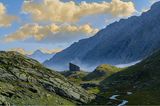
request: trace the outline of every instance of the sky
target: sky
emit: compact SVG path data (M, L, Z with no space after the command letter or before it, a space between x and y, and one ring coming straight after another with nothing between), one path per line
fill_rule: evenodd
M143 12L148 10L154 2L158 1L160 0L23 0L0 0L0 50L12 50L21 52L24 54L28 54L34 51L39 49L47 53L58 52L64 49L69 46L74 42L76 42L81 39L87 38L93 36L100 30L104 28L111 23L118 20L123 18L127 18L134 15L139 15Z

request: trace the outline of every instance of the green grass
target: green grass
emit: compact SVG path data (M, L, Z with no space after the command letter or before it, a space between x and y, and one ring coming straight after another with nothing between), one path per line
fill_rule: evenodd
M100 91L101 90L97 87L92 87L94 88L90 88L86 90L91 94L98 94Z
M119 68L118 68L114 66L106 64L103 64L99 66L95 69L98 70L106 71L109 72L107 71L113 72L117 72L123 69Z
M118 72L110 76L101 82L100 84L102 89L106 88L106 92L102 91L98 94L98 95L102 98L97 101L93 102L96 103L101 103L112 95L120 95L119 99L127 100L129 101L128 105L160 105L160 95L159 97L160 91L160 52L157 52L148 58L139 63L134 66L129 67ZM104 103L105 104L112 102L113 104L113 101L109 100ZM133 92L133 94L129 95L127 95L127 92Z
M72 83L63 76L60 74L52 70L46 68L38 62L34 60L15 52L0 52L0 75L1 73L0 82L0 105L4 103L7 105L7 104L16 105L64 105L71 105L85 103L89 102L94 96L90 95L88 92L76 85Z
M160 98L159 93L160 95L160 90L155 91L151 90L146 90L142 91L137 91L131 95L130 96L126 96L122 97L129 101L129 103L127 104L132 105L160 105Z
M101 64L103 65L98 66L94 71L90 73L82 79L84 80L82 81L99 81L99 82L112 75L113 74L118 72L122 70L121 68L117 68L117 67L106 64Z
M72 106L76 105L72 102L62 98L59 96L51 94L47 94L47 95L41 97L37 96L32 96L32 98L25 98L21 99L17 98L7 99L7 103L8 102L15 105L52 105L56 106L54 105L59 106L63 105L67 106L66 105Z
M81 71L64 71L60 73L65 76L68 80L78 85L79 85L84 81L82 80L88 73L89 72Z
M48 92L45 90L39 87L40 88L37 88L39 93L34 93L30 91L26 88L27 89L19 87L9 83L0 82L1 87L0 88L0 102L2 98L5 98L5 102L10 104L13 105L72 105L70 106L75 105L75 103L65 99L53 93ZM10 93L14 95L12 96L6 96L10 94ZM32 84L27 83L25 84L29 85L27 84L32 85ZM20 83L25 83L23 82L22 82ZM40 93L42 94L39 94Z

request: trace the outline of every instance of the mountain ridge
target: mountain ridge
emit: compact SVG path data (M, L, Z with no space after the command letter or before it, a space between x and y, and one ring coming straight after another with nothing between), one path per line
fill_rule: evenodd
M27 56L36 60L42 63L47 60L54 56L56 54L54 53L50 54L48 53L44 53L40 50L36 50L36 51L31 54L32 55L27 55Z
M68 48L59 53L58 53L49 60L44 62L45 65L48 66L58 67L59 65L63 66L67 66L69 62L72 62L81 66L85 65L89 67L96 65L96 66L102 64L112 64L110 65L124 64L132 62L141 60L147 57L160 47L160 35L159 37L160 29L160 12L156 11L160 8L160 2L157 2L152 6L150 10L144 13L143 12L141 16L133 16L127 19L122 19L118 22L115 22L109 25L104 29L100 31L94 36L90 38L81 40L80 41L73 44Z
M37 61L33 59L27 57L19 53L15 52L8 52L0 51L0 76L1 74L0 81L0 104L23 105L29 104L32 105L47 105L45 104L52 105L57 105L57 104L61 105L66 104L70 105L76 103L80 104L89 102L94 96L87 93L85 90L69 81L64 77L55 71L46 68Z

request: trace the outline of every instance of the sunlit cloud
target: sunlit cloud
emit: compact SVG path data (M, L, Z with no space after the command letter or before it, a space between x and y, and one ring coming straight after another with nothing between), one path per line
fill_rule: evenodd
M61 2L63 1L57 0L41 0L41 2L36 2L36 0L31 0L33 1L24 2L23 9L24 12L27 13L31 14L31 15L35 22L36 21L43 21L62 22L74 22L79 21L82 17L95 14L110 14L115 17L127 17L132 15L136 10L134 5L135 4L130 1L131 2L126 2L119 0L113 0L110 2L104 2L98 3L96 2L88 3L84 1L79 4L75 3L75 1Z
M59 48L53 49L40 48L39 50L40 50L44 53L51 54L55 54L63 50Z
M24 55L29 55L33 53L33 51L26 51L25 49L21 48L12 48L6 51L15 51L20 53Z
M16 16L8 15L6 11L6 7L1 3L0 4L0 27L7 27L11 26L12 22L16 20L18 18Z
M93 35L98 32L98 29L96 29L92 28L89 24L81 25L83 26L67 25L63 25L59 26L55 24L54 24L43 26L40 25L35 23L36 24L27 24L19 28L20 29L16 31L16 32L9 35L5 37L5 41L7 42L11 42L19 40L25 40L32 37L33 38L38 41L40 41L49 36L53 36L51 37L54 38L54 36L59 35L57 36L61 36L61 34L65 34L66 37L71 35L70 34L70 33L74 33L76 37L77 34L92 35Z
M13 48L6 50L9 51L15 51L20 53L24 55L32 55L36 50L35 51L31 50L26 50L23 48ZM40 49L36 49L39 50L43 53L51 54L55 54L63 50L59 48L52 49L42 48L38 48Z

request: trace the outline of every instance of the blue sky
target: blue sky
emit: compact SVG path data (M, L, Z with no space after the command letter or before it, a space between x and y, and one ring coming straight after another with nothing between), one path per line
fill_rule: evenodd
M93 32L101 29L105 27L110 23L120 19L120 17L114 17L110 14L103 14L105 13L87 15L81 16L79 20L75 22L68 22L68 20L63 20L63 22L56 22L52 21L52 23L50 20L46 22L38 21L33 20L30 13L24 14L22 10L24 2L23 0L0 0L0 4L1 3L5 6L6 10L6 14L11 16L15 16L18 18L17 19L13 21L9 27L5 27L1 26L0 29L0 39L1 37L0 43L1 45L0 50L9 50L13 48L22 48L26 50L27 51L33 51L37 49L44 48L49 50L58 49L56 48L63 49L67 47L74 42L80 40L78 39L86 38L95 34ZM45 37L43 41L37 40L39 41L35 40L40 34L35 36L30 37L22 40L23 39L18 39L11 42L5 42L4 38L7 36L11 35L17 31L26 24L38 24L44 27L44 25L56 24L60 30L62 32L59 34L55 33L54 37L50 34L48 39L46 38ZM150 1L152 0L131 0L132 3L134 3L135 8L137 12L142 12L142 10L150 8L150 7L152 3ZM69 26L71 25L77 28L75 32L69 33L68 33L68 27L64 27L63 23L64 24L66 24ZM86 1L88 4L94 2L100 3L103 2L111 2L111 0L86 0ZM85 28L89 28L88 27L93 29L86 34L86 30L82 30ZM85 0L75 0L73 1L77 3L78 4ZM127 2L130 0L123 0L123 2ZM64 0L63 0L63 2L69 2ZM45 33L43 31L42 29L41 33ZM91 26L85 26L86 24ZM68 34L71 36L67 37ZM32 12L28 10L27 12ZM63 30L67 30L67 31L63 31Z

